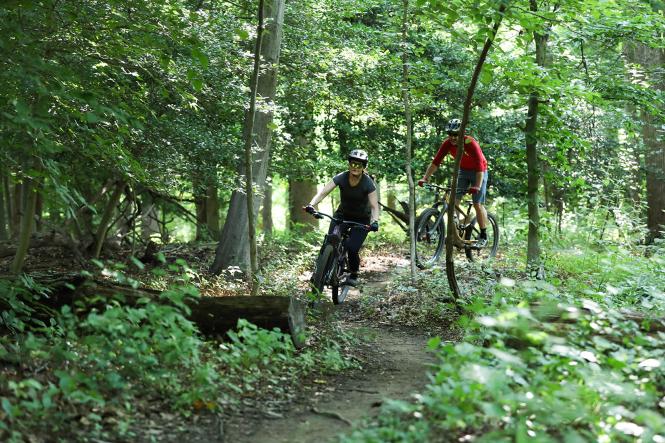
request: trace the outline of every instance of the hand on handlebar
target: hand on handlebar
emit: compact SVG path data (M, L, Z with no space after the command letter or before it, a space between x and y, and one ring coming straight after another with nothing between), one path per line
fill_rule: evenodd
M314 215L316 212L316 208L315 210L314 206L308 204L307 206L303 207L303 210L308 213Z
M369 226L369 230L374 232L378 232L379 228L379 224L378 221L373 221Z
M425 183L428 183L426 182L428 181L423 178L418 181L418 186L423 187Z
M480 190L480 187L475 186L471 186L468 190L468 193L473 195L477 194Z

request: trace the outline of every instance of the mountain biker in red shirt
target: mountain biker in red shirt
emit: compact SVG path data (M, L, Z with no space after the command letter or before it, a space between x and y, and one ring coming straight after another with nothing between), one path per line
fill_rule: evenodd
M477 217L480 229L480 233L477 246L482 247L487 244L487 214L484 206L488 176L486 159L478 143L473 137L465 135L464 151L461 162L457 185L456 199L459 200L463 194L468 193L472 194L473 204ZM422 179L418 181L418 185L422 186L438 168L446 155L450 154L455 157L457 150L457 139L462 122L458 119L453 119L448 122L446 129L448 136L442 143Z
M334 213L335 218L361 223L370 226L371 231L378 231L379 208L376 187L373 181L365 171L368 161L368 154L363 150L354 150L348 155L349 169L337 175L314 196L308 205L303 208L308 214L316 211L315 206L337 187L340 187L340 205ZM343 284L353 286L357 284L360 261L359 252L369 231L360 227L352 227L347 242L348 259L350 276ZM328 233L331 234L337 222L332 221Z

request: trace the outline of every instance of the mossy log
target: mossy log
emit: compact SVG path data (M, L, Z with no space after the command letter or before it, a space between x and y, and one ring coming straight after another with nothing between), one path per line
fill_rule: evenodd
M271 296L225 296L221 297L205 296L194 299L189 299L185 302L192 312L188 316L189 320L196 324L202 335L209 336L223 336L227 331L235 328L239 319L244 319L262 328L268 329L279 328L282 332L290 334L294 345L299 349L305 345L305 303L293 297ZM162 291L120 285L77 277L49 283L52 291L48 298L40 300L41 305L52 310L57 310L66 305L73 306L79 301L84 302L87 307L101 306L105 297L119 299L128 305L132 305L140 298L158 299ZM50 310L41 309L42 315Z

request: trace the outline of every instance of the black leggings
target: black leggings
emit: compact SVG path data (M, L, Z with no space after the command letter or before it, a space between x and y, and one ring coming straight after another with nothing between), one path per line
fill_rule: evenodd
M347 253L349 265L349 269L351 273L356 274L358 273L360 265L360 259L359 252L368 234L367 230L361 227L352 227L346 242ZM333 221L330 225L328 234L332 234L333 230L337 223Z

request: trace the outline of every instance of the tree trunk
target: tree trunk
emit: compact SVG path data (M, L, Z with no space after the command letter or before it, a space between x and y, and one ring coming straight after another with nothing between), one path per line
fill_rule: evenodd
M544 265L541 258L540 239L540 218L538 202L539 185L541 177L541 171L537 146L538 139L537 128L537 123L539 100L539 93L535 91L529 95L527 117L525 127L525 142L526 146L528 175L527 184L528 219L527 270L532 277L538 279L544 279ZM540 67L545 68L546 62L546 54L548 34L534 32L535 50L535 62ZM536 0L530 0L530 10L535 13L539 10Z
M114 191L108 201L97 229L95 236L95 241L93 255L95 258L99 258L104 242L105 241L112 217L114 212L117 207L125 188L125 183L121 181L116 183Z
M665 238L665 127L660 120L646 110L641 111L643 126L642 133L645 147L646 179L647 200L648 206L647 221L648 235L645 243L650 244L657 238ZM660 91L665 91L665 74L662 69L665 64L665 49L649 48L643 46L639 48L642 56L641 58L648 69L651 82L654 88Z
M242 271L247 271L250 259L249 252L249 242L247 200L246 196L243 192L234 191L231 197L229 207L214 260L210 270L214 275L231 266L238 266ZM266 34L262 46L262 57L264 61L264 68L260 73L257 89L257 93L267 102L271 102L275 97L277 74L281 44L284 12L284 0L269 0L264 7L268 19L266 27ZM260 190L264 187L267 174L267 167L270 156L270 145L272 121L273 116L270 103L266 104L257 108L254 120L255 136L257 147L254 151L253 157L254 183ZM257 213L260 201L256 200L253 206L253 214ZM245 166L241 163L239 171L240 176L245 176Z
M17 238L21 230L21 215L23 211L22 199L23 189L23 184L17 182L13 184L12 191L10 199L10 205L11 209L10 216L10 229L12 234L12 238Z
M529 96L527 119L525 129L527 161L528 178L527 183L528 223L527 264L528 271L531 276L539 279L542 278L543 266L541 259L541 255L539 237L540 217L538 203L538 196L540 176L540 167L538 158L536 133L537 129L538 93L533 93Z
M313 231L318 225L318 221L313 217L302 210L302 207L306 206L317 192L317 185L313 181L307 180L297 180L293 179L289 181L288 187L289 209L289 227L292 228L296 224L303 225L306 231Z
M6 241L9 237L7 225L8 213L6 209L5 199L4 178L4 173L0 172L3 177L3 180L0 180L0 241Z
M26 203L23 209L21 219L17 250L10 268L11 274L19 274L22 270L26 254L28 250L33 229L38 187L37 182L30 178L25 178L22 188L23 192L26 196Z
M645 159L646 161L646 177L647 199L648 204L647 225L649 232L646 242L650 244L657 238L665 238L665 231L665 134L659 122L651 115L645 112L643 114L643 134L646 151ZM665 65L665 57L663 57L663 62Z
M213 184L209 184L206 191L205 210L206 215L205 219L205 223L209 233L209 234L215 242L219 240L219 227L220 223L219 210L219 201L217 185Z
M408 218L409 222L410 268L411 283L415 286L417 268L416 263L415 212L415 189L411 165L412 159L412 113L410 101L409 86L409 60L408 56L409 52L408 30L409 24L409 0L403 0L402 37L402 95L406 127L405 142L406 173L409 192L409 203Z
M254 198L254 182L252 158L252 147L254 143L254 125L256 113L256 101L260 67L262 38L263 38L264 0L259 0L257 33L254 56L254 68L250 84L250 101L249 110L246 115L244 155L245 173L245 188L247 219L247 227L249 243L249 250L250 266L247 273L247 280L251 291L251 295L257 295L259 282L253 278L258 271L258 256L256 238L256 225L255 220L256 216Z
M274 229L274 224L272 214L272 210L273 186L272 182L268 182L265 187L262 208L262 229L265 237L271 237Z
M7 228L7 238L12 238L13 234L12 227L12 209L11 192L9 179L7 173L3 173L1 179L2 177L2 189L4 204L3 210L5 215L5 221Z
M144 244L148 244L152 236L160 232L158 219L158 215L155 202L152 196L149 192L146 192L141 195L141 213L140 218L141 234L141 238Z
M472 104L473 94L485 60L503 19L506 4L502 2L497 10L498 14L487 38L475 67L467 93L463 110L463 116L457 142L457 149L453 171L453 175L451 183L451 190L447 216L450 222L454 219L456 207L456 190L462 156L464 152L465 130L468 122ZM446 269L447 279L454 298L457 310L461 312L461 307L459 303L461 292L458 285L455 272L454 261L454 243L457 233L455 223L448 223L447 227L446 250ZM479 32L484 33L488 31L482 28Z
M35 213L35 222L34 226L35 232L42 232L43 203L43 193L41 189L37 190Z
M396 209L396 195L395 190L393 185L389 183L388 186L386 194L387 194L387 199L386 206L392 209Z
M207 239L208 235L206 227L206 192L201 180L196 177L192 179L193 194L196 216L196 222L195 241L201 241Z

